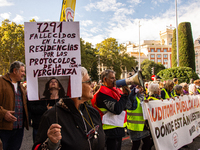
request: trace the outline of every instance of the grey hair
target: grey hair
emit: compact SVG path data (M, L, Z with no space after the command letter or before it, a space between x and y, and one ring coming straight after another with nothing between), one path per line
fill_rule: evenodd
M194 84L190 84L189 87L189 93L195 94L196 90L195 92L196 85Z
M22 65L23 66L25 67L25 64L19 61L14 61L10 66L9 72L12 73L13 73L13 70L16 69L18 71Z
M148 91L150 96L154 94L154 92L158 91L159 89L159 84L157 83L151 83L148 88Z
M115 75L115 71L108 69L106 70L104 70L101 74L101 81L103 82L104 77L108 78L109 73L114 73Z
M83 78L87 73L88 75L88 72L86 68L85 67L81 67L81 72L82 78L83 80Z
M180 91L183 87L181 85L177 85L174 87L175 91Z

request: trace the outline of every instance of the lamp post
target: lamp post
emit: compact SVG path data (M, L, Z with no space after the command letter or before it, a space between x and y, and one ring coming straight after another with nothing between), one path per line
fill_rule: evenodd
M141 27L140 22L139 20L139 66L138 70L140 70L140 50L141 52L140 45L140 25Z
M179 67L179 52L178 39L178 21L177 8L177 0L175 0L175 4L176 16L176 40L177 54L177 67Z

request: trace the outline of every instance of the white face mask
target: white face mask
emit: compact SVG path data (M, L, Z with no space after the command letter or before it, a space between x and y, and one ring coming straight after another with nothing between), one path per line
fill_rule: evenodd
M135 88L135 93L138 93L139 89Z

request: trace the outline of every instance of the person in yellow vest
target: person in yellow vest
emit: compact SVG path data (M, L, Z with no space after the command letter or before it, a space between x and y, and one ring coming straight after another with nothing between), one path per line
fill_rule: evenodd
M197 95L198 93L197 89L195 84L190 84L189 87L189 95Z
M149 85L148 92L149 90L149 95L147 99L147 101L152 100L157 100L161 99L161 94L160 96L161 92L159 86L160 85L156 83L152 83Z
M104 131L106 136L106 144L107 150L120 150L121 148L122 139L125 135L124 127L126 126L126 108L128 100L128 96L131 91L126 87L122 87L122 91L118 88L115 87L115 81L116 81L115 77L115 73L113 70L107 69L109 70L104 70L101 74L101 76L102 84L100 88L95 94L93 99L91 100L92 106L98 110L102 118L103 128Z
M182 96L183 96L183 87L181 85L178 85L174 86L174 91L175 91L173 96L175 97Z
M164 99L168 99L173 98L172 89L173 91L174 84L172 80L167 80L164 86L165 87L161 89L161 98Z
M198 93L199 95L200 93L200 79L196 80L195 79L194 83L196 86Z
M132 89L131 93L129 96L129 98L132 103L132 107L128 109L127 110L127 126L128 132L132 141L132 150L138 150L142 141L143 141L142 150L150 150L152 143L152 141L150 137L150 132L148 128L148 124L146 120L145 121L143 117L142 104L145 99L144 92L144 88L143 90L142 86L136 86L136 87Z

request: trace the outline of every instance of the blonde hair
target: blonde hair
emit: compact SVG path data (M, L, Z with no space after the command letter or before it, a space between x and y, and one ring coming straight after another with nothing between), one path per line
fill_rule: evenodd
M164 87L169 93L170 86L175 84L174 83L172 80L167 80L164 86ZM170 90L170 92L171 92L171 91Z

